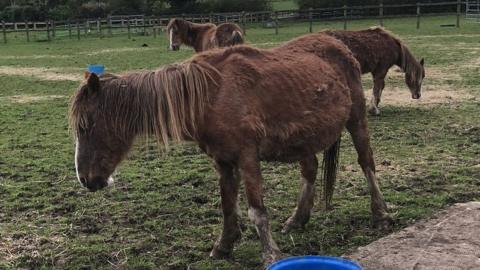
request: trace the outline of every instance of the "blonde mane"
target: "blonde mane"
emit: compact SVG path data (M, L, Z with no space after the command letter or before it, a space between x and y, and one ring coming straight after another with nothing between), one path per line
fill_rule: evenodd
M156 70L125 74L121 76L105 75L100 77L101 86L99 91L90 98L87 84L83 84L74 96L70 110L69 125L77 136L80 129L89 129L91 122L96 118L102 117L116 135L125 140L137 135L149 136L154 135L158 142L168 147L170 138L176 141L197 137L198 125L202 123L205 108L209 99L208 88L211 83L216 84L216 71L213 67L199 64L191 61L183 63L166 66ZM87 108L91 102L96 102L95 113L90 112Z

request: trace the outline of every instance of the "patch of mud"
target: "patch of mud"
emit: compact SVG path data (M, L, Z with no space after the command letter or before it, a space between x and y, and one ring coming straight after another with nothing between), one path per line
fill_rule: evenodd
M426 270L443 269L480 269L479 251L480 235L478 231L480 224L480 202L469 202L455 205L446 210L441 212L430 220L419 222L399 232L392 234L363 247L358 248L354 253L345 256L358 262L367 270L379 269L388 270L403 270L422 269Z
M42 80L61 81L82 81L83 77L81 73L75 74L61 72L56 69L41 68L33 67L24 67L4 66L0 66L0 75L6 75L23 76L34 77Z
M62 99L67 97L63 95L46 95L42 96L24 95L15 95L13 96L0 97L0 100L5 100L12 103L17 103L22 104L38 102L44 101L48 101L56 99Z

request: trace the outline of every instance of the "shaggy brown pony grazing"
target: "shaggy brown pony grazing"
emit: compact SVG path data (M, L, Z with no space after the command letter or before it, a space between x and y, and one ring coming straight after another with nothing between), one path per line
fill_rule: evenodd
M358 31L332 30L323 31L323 33L330 35L342 41L352 52L361 65L362 74L371 73L374 81L373 95L370 112L375 115L379 115L380 111L378 107L383 89L385 85L384 79L389 69L394 65L399 66L405 73L405 81L410 90L413 99L419 99L421 95L421 87L425 74L423 58L418 62L407 47L395 36L381 28L376 27L370 29Z
M116 76L97 76L92 73L74 96L70 113L70 125L74 131L76 142L75 164L79 181L92 192L109 185L112 174L129 150L135 138L142 135L154 135L161 144L168 145L169 140L194 140L212 159L218 172L224 220L222 233L214 245L211 256L215 258L225 257L231 253L234 243L241 235L237 200L240 182L244 183L248 205L248 215L256 227L263 250L264 267L281 257L281 253L271 234L267 210L263 202L262 179L260 161L299 162L303 178L303 186L295 210L284 226L283 232L304 226L309 219L314 200L314 194L318 163L316 153L325 150L324 173L327 186L332 187L335 176L340 137L345 126L349 132L358 155L358 161L367 179L371 195L371 207L374 225L388 227L391 221L375 175L375 166L367 127L366 108L358 63L345 45L332 37L322 34L312 34L295 39L278 48L263 50L244 45L208 51L180 64L169 65L157 70Z
M179 50L181 44L184 44L188 46L193 47L196 52L200 52L214 48L232 46L244 43L242 29L237 24L231 23L223 23L217 26L214 24L209 23L203 24L198 24L186 21L182 19L174 18L169 21L167 28L167 33L169 40L171 50Z

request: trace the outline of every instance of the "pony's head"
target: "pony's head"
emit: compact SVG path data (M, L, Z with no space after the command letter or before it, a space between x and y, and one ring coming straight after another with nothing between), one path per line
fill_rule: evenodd
M73 99L70 112L70 125L74 133L75 141L75 162L77 177L80 183L90 191L96 191L110 185L113 181L112 175L119 164L128 151L133 141L133 135L128 136L118 134L115 124L107 121L111 118L106 116L109 110L104 105L104 100L109 97L103 93L104 89L109 87L113 80L111 76L103 77L102 80L96 75L92 73L89 76L86 83L82 84Z
M405 81L411 93L413 99L419 99L421 96L421 88L423 80L425 76L424 61L423 57L420 61L415 63L410 66L409 70L406 71L405 77Z
M186 62L181 64L166 66L156 70L125 74L118 77L110 74L106 74L99 77L94 74L90 74L86 82L82 84L74 96L71 104L69 124L74 134L76 147L75 160L77 176L80 183L91 191L95 191L109 185L113 180L111 176L119 164L127 154L137 136L154 136L160 144L168 146L169 140L180 141L186 138L197 138L197 128L203 121L203 115L208 99L208 89L216 87L219 74L208 65L203 65L196 62Z
M183 40L183 36L187 31L188 33L188 26L185 21L181 19L174 18L169 21L169 22L167 26L167 33L169 41L169 49L175 51L179 50Z

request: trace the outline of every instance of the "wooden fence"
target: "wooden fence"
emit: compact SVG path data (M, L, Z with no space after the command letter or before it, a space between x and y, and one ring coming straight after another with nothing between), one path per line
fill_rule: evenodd
M360 19L378 19L381 26L383 26L383 19L402 16L417 16L417 30L421 25L421 16L438 15L439 13L432 12L432 8L441 7L443 11L448 6L452 11L447 14L456 14L456 27L460 27L460 17L465 8L466 2L458 0L449 2L433 3L401 4L383 5L381 1L378 5L360 6L345 6L333 8L328 8L301 10L266 11L254 12L222 13L198 14L186 14L155 17L146 17L142 15L118 16L113 16L105 18L61 21L31 22L20 22L10 23L1 21L1 29L4 43L7 43L9 33L24 33L27 41L31 41L33 33L45 33L46 40L49 41L60 36L79 39L94 34L102 36L111 36L118 33L128 34L129 39L134 34L152 35L155 39L158 34L164 30L170 19L174 17L181 18L198 23L213 23L234 22L240 24L246 33L247 24L261 23L268 27L274 28L277 35L279 31L279 25L283 22L308 22L309 31L312 32L312 26L315 21L339 20L343 21L344 29L347 29L348 21ZM404 14L397 14L399 9L405 10ZM392 14L392 10L398 11Z

